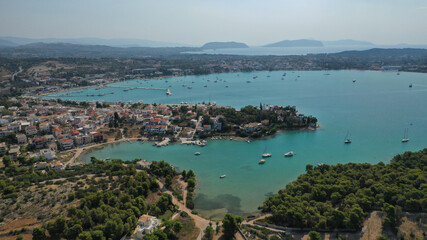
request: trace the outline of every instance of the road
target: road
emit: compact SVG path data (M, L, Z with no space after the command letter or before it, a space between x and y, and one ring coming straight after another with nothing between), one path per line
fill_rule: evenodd
M11 80L14 81L16 76L23 71L23 69L20 65L19 67L19 71L13 74Z

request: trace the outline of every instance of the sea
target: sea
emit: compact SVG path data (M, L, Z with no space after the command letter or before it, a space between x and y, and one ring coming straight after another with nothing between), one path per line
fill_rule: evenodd
M141 79L111 84L105 88L91 88L59 93L43 97L77 100L114 102L114 101L174 104L184 102L191 103L214 102L218 105L239 108L248 105L258 106L262 104L287 105L296 106L299 112L317 117L320 127L316 130L285 131L267 139L253 140L249 142L226 139L208 141L207 146L203 147L174 144L164 147L158 148L149 143L129 142L108 145L100 149L90 151L81 157L81 161L86 162L93 156L100 158L120 158L124 160L131 160L138 158L154 161L165 160L180 169L192 169L198 178L195 200L195 209L205 217L216 219L221 217L228 212L245 216L257 213L258 209L265 199L295 180L301 174L305 172L305 165L349 163L350 162L375 164L381 162L388 163L394 155L408 151L418 151L427 147L427 75L420 73L365 71L347 71L271 71L244 73L228 73L197 76L172 77L147 80ZM262 166L258 164L263 152L273 153ZM406 128L410 142L401 143ZM296 154L292 157L284 157L284 153L291 151ZM132 89L136 87L157 88L161 90ZM343 144L346 137L351 138L352 144ZM165 88L171 89L172 95L166 95ZM112 92L103 96L85 96ZM200 151L199 157L193 154ZM225 178L218 177L225 174Z

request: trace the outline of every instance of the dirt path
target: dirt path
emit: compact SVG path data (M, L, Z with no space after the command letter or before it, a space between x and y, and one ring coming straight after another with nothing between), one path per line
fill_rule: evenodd
M158 182L158 183L163 192L166 193L170 194L172 197L173 204L177 205L179 210L186 212L194 221L195 222L195 226L200 229L200 232L198 238L197 236L197 240L201 240L203 236L203 233L207 226L208 226L210 221L199 216L191 213L192 211L193 210L189 209L182 203L168 190L164 188L164 184L159 181ZM186 196L186 189L184 189L184 193L183 196Z

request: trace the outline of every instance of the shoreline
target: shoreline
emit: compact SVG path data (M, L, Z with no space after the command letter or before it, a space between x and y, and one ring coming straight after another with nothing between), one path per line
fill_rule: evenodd
M81 162L80 157L85 154L91 150L99 150L108 145L113 144L117 144L125 142L139 142L139 139L150 143L159 142L154 140L150 140L145 137L140 138L124 138L108 142L75 148L76 152L72 158L66 162L66 165L77 162ZM266 140L277 136L284 133L294 131L316 131L320 126L319 124L317 128L307 127L299 129L287 129L279 130L274 134L257 138L243 137L239 137L231 135L214 136L204 139L205 140L215 141L216 140L228 140L245 142L249 141ZM179 143L179 141L169 143L172 144L186 145L188 144Z

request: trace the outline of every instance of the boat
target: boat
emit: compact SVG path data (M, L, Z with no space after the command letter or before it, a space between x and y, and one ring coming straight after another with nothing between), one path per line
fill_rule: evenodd
M352 81L353 83L356 82L356 79L353 79Z
M399 71L396 75L400 75Z
M167 89L166 94L167 95L172 95L171 91L169 90L171 89Z
M286 153L283 155L286 157L292 157L294 154L295 153L291 151Z
M248 80L247 82L246 80L246 83L250 83L252 82Z
M408 128L405 128L404 135L404 136L401 141L404 142L408 142L410 140L408 136Z
M411 82L409 85L409 86L411 89L413 85L412 84Z
M205 88L209 86L208 85L204 85Z
M350 137L352 136L348 133L350 132L347 132L347 134L344 140L344 143L347 144L351 143L352 142Z
M198 156L198 155L202 154L199 152L195 152L194 155Z
M222 174L219 178L221 179L226 177L225 173L223 176Z
M186 87L189 89L192 89L192 87L190 86Z
M263 158L267 158L272 156L272 154L267 152L267 147L266 147L263 154L262 155Z
M225 86L227 88L230 86Z
M261 159L259 162L259 164L264 164L266 161L267 160Z

